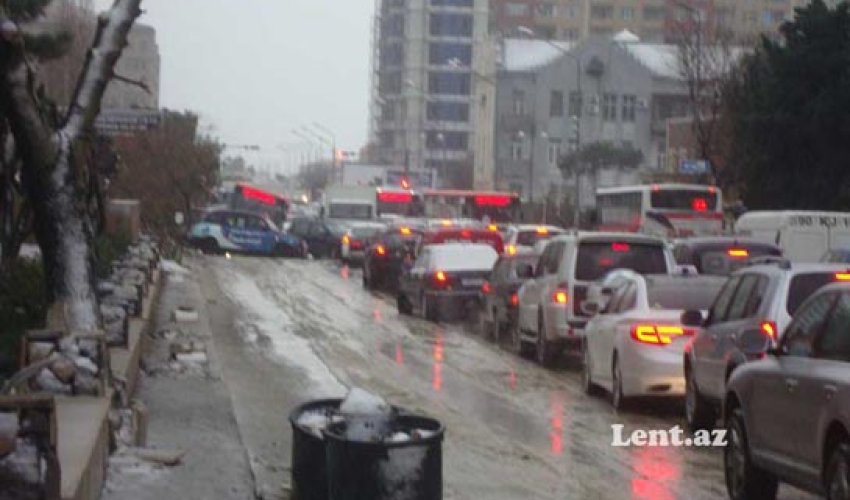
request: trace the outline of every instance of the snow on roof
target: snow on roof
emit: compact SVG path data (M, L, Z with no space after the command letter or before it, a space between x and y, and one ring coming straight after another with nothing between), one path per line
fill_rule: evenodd
M640 63L646 67L657 76L674 79L682 78L679 69L679 55L678 48L674 45L642 43L624 43L620 45L635 57Z
M551 63L565 52L570 50L575 45L571 42L557 41L548 41L529 39L504 39L503 67L506 71L517 72L533 70Z
M612 39L616 42L625 43L635 43L640 41L640 39L637 35L626 29L624 29L615 35Z

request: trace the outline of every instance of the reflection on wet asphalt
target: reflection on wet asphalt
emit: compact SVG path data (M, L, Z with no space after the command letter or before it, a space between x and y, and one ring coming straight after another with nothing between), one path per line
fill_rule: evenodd
M624 424L626 433L636 429L668 429L676 425L685 428L680 402L640 403L634 411L617 414L606 399L586 396L580 388L580 361L574 356L565 356L558 368L548 371L476 336L462 324L433 324L417 318L398 316L393 296L383 293L369 293L361 288L360 271L325 261L264 261L236 258L232 261L220 261L218 279L223 282L236 274L248 274L274 303L293 320L295 335L306 338L337 378L347 385L361 385L384 395L394 403L431 414L444 422L448 429L445 445L446 498L558 498L627 498L661 500L683 498L725 498L721 450L665 447L612 448L612 424ZM784 486L779 498L812 498Z

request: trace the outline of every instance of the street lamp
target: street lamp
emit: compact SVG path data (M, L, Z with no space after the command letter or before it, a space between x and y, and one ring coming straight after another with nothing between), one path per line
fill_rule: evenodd
M574 61L576 65L576 81L578 97L575 125L575 148L577 155L581 147L581 120L583 113L584 96L582 89L582 70L580 58L558 45L549 40L543 39L539 39L557 50ZM581 165L579 164L575 170L574 177L575 186L574 205L574 227L578 229L580 221L580 185ZM531 38L537 38L536 32L532 29L526 26L518 26L517 31Z

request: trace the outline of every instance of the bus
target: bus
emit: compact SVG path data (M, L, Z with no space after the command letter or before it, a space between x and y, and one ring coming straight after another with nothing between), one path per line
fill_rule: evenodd
M429 218L450 219L463 219L488 220L493 223L518 221L521 208L520 195L513 193L482 191L426 189L422 193L422 202L424 206L424 215Z
M424 210L421 195L409 189L380 187L376 189L376 199L377 213L379 217L390 217L394 216L403 217L419 217L423 215Z
M724 219L721 190L713 186L689 184L652 184L604 188L598 189L596 195L597 229L603 231L639 232L668 237L684 237L702 235L717 235L723 232Z

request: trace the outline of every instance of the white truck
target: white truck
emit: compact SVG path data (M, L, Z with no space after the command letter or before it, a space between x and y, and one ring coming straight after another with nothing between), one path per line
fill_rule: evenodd
M804 211L754 211L743 214L735 224L735 234L778 245L782 249L784 256L794 262L818 262L829 250L850 249L850 213L838 212Z
M349 186L337 185L326 188L323 201L324 218L351 221L366 221L375 219L377 210L376 188L368 186Z

